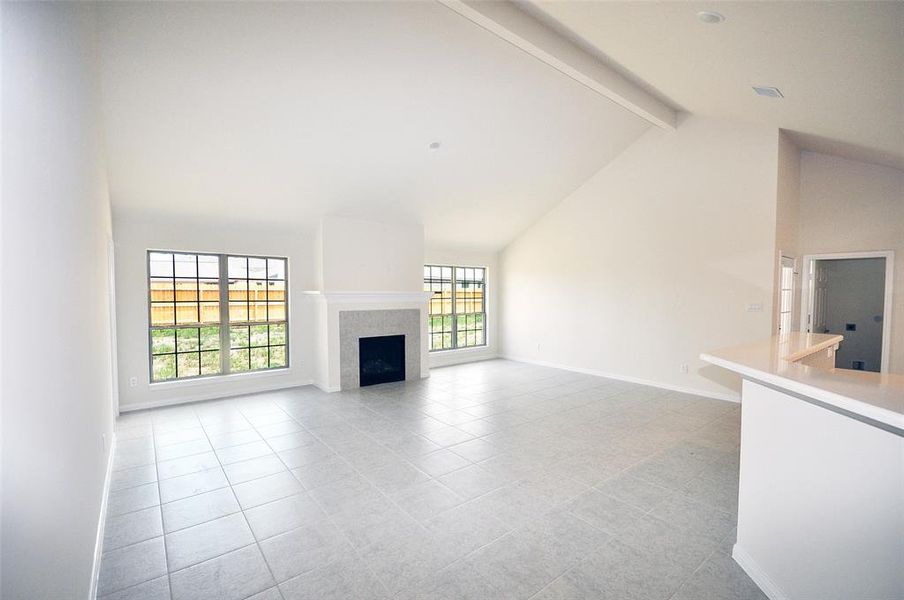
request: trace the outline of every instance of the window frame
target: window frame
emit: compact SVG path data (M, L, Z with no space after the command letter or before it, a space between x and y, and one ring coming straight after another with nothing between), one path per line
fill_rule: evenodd
M146 260L147 326L148 381L150 385L170 385L207 379L252 375L259 376L266 373L285 371L291 367L289 289L290 262L288 257L284 256L198 251L147 249L145 253ZM152 325L152 312L153 306L152 293L151 254L163 254L205 256L214 256L218 258L218 320L214 322L178 324L178 315L174 312L173 325ZM229 285L228 260L231 257L284 261L285 268L284 279L275 281L284 281L284 318L279 321L246 321L231 323L229 316ZM178 329L201 329L206 327L219 327L219 354L220 372L209 374L200 374L191 376L154 380L154 356L160 356L153 353L153 331L173 329L175 346L173 354L178 374ZM230 333L232 324L249 327L257 325L283 324L285 329L285 365L232 372L230 363L231 349ZM203 279L213 279L196 274L195 278L199 283ZM197 303L200 312L201 299L199 287ZM174 272L172 280L178 279ZM252 279L246 276L245 281ZM174 294L174 308L176 302ZM202 318L199 311L198 318Z
M428 348L430 353L454 352L474 350L488 347L489 343L488 312L488 289L489 270L487 266L459 264L441 263L424 263L423 268L451 268L451 295L450 300L452 313L437 315L431 315L428 299L427 322ZM483 288L482 311L470 313L466 312L460 314L457 310L457 286L458 280L457 269L479 269L483 271ZM481 315L483 322L483 342L479 344L458 346L458 316ZM452 324L451 334L452 348L430 348L433 334L430 333L430 323L432 318L437 317L445 318L450 315Z

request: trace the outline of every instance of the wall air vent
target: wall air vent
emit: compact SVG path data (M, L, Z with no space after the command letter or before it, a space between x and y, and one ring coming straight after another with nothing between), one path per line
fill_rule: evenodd
M783 98L784 96L778 88L773 87L757 86L753 86L753 89L758 95L776 98Z

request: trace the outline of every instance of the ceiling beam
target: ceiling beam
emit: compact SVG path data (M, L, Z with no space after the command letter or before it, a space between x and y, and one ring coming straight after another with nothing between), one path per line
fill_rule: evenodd
M436 0L476 24L654 125L664 129L672 130L676 128L677 115L675 110L621 75L589 52L544 24L509 1L451 0Z

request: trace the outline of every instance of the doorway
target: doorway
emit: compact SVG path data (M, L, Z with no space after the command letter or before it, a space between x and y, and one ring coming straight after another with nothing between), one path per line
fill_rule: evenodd
M856 253L813 255L804 257L803 299L801 305L801 321L806 332L840 334L845 338L835 356L837 368L881 372L888 370L893 262L893 252L862 252Z

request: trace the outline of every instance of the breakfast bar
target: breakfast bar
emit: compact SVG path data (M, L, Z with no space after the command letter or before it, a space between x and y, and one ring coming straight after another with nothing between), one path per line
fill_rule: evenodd
M842 335L794 333L750 344L703 353L702 360L737 373L742 377L741 452L737 538L732 557L772 600L904 599L904 376L834 368L834 352L843 341Z

